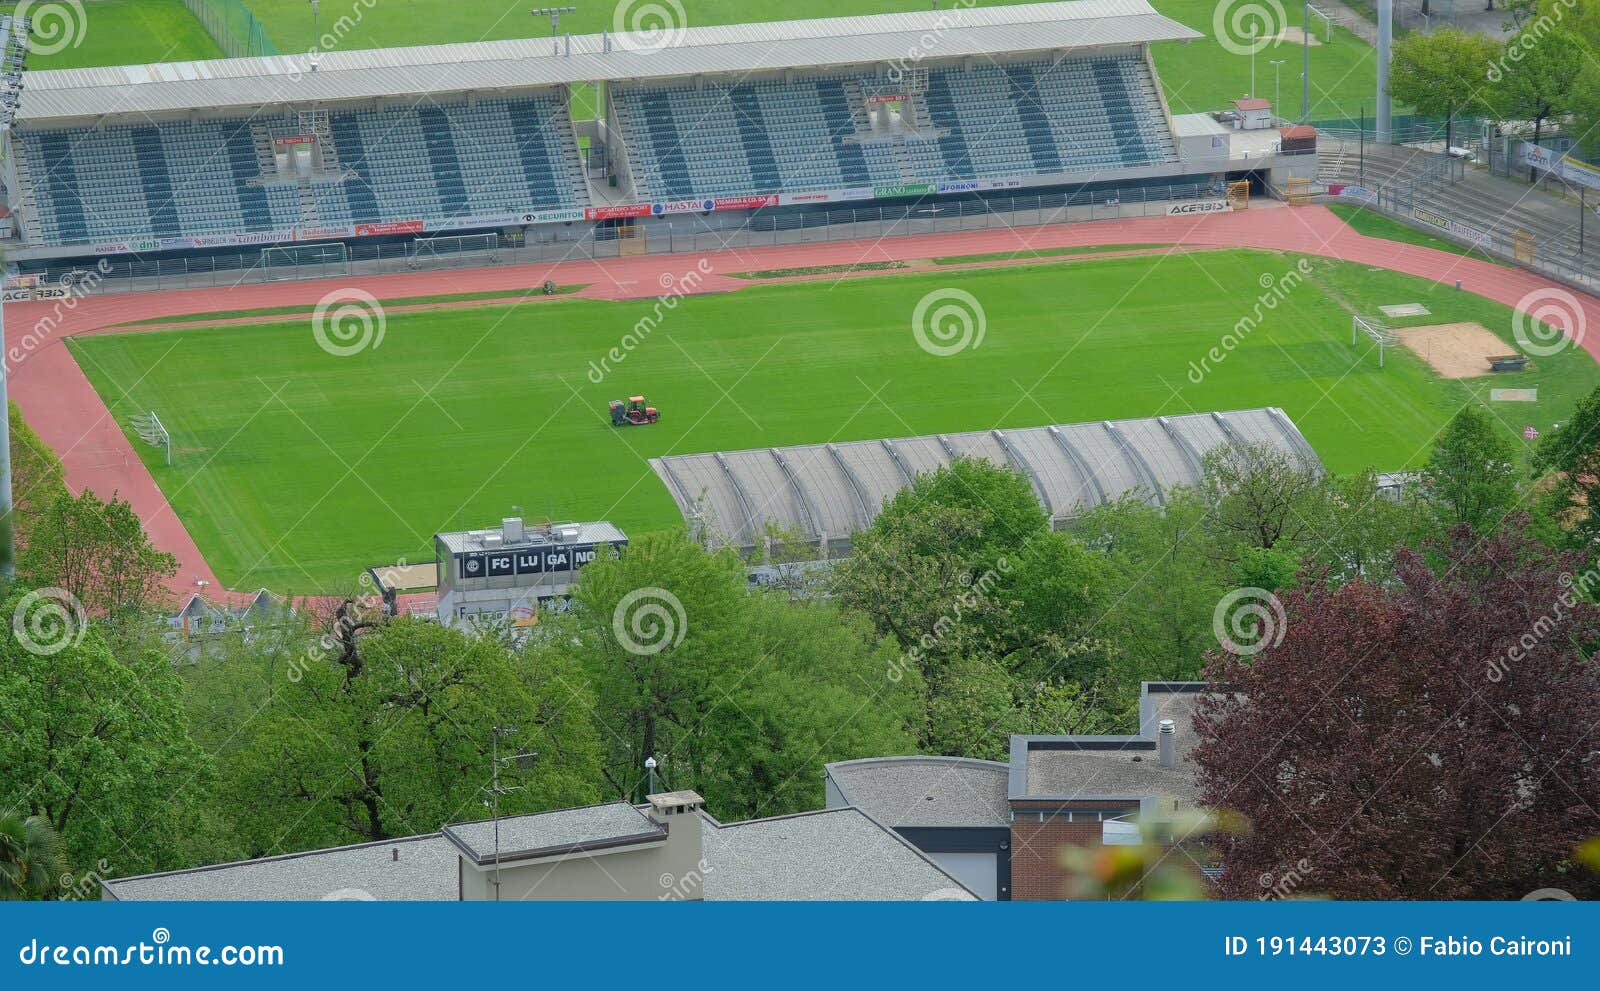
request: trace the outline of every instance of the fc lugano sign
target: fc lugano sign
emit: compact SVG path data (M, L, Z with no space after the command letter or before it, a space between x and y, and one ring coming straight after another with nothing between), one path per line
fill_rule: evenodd
M1226 212L1230 212L1231 208L1227 200L1198 200L1171 204L1167 207L1166 216L1178 216L1199 215Z
M600 551L596 544L576 544L516 550L456 555L458 577L464 579L506 577L572 571L594 560ZM610 546L623 547L626 543L618 543Z

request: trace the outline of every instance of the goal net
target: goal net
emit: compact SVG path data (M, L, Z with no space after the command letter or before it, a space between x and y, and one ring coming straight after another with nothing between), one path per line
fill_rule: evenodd
M280 281L301 278L350 274L348 247L340 241L314 244L270 247L262 249L261 261L266 281Z
M452 260L460 260L466 253L487 253L490 261L499 261L499 233L490 233L441 236L418 238L413 241L410 248L410 260L413 268L433 263L447 263Z
M163 450L166 464L170 466L172 462L170 435L155 411L145 413L135 415L130 418L130 424L141 440L153 447Z
M1385 350L1397 342L1393 331L1386 325L1377 319L1356 314L1352 316L1352 345L1356 345L1364 335L1378 346L1379 368L1385 367Z

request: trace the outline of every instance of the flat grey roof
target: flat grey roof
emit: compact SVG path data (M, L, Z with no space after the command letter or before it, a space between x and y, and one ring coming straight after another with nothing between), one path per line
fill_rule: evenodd
M571 83L882 63L1072 49L1198 38L1202 35L1156 12L1145 0L1075 0L1061 2L690 28L657 36L630 33L575 36L568 40L546 38L319 53L314 67L306 54L30 72L19 117L25 122L205 109L242 111L275 104L304 105L395 96L441 95L544 87Z
M1096 735L1084 736L1013 736L1011 742L1011 776L1008 790L1011 801L1035 799L1157 798L1171 804L1194 806L1201 795L1189 756L1196 741L1193 726L1194 703L1210 686L1199 682L1146 682L1140 688L1140 733L1135 736ZM1157 733L1162 719L1172 719L1175 723L1177 763L1173 769L1160 766Z
M105 888L118 900L219 901L248 900L281 901L354 900L456 900L458 850L439 833L422 836L278 856L195 869L104 881Z
M500 818L499 823L499 861L504 863L584 852L591 852L665 841L666 829L626 802L615 803ZM495 862L495 829L493 819L447 825L441 833L466 856L481 865Z
M1136 492L1160 504L1168 489L1200 482L1204 454L1229 443L1262 444L1320 467L1320 460L1293 422L1277 407L1247 410L798 446L653 458L649 463L667 487L686 521L714 543L745 549L761 545L770 522L813 541L841 539L869 526L884 503L921 473L946 465L961 456L985 459L1023 474L1054 521L1065 521L1092 507Z
M861 759L828 764L825 771L847 803L868 813L875 819L891 827L1007 827L1010 819L1007 791L1009 765L1000 762L937 756L909 756Z
M709 866L704 879L706 900L731 901L804 900L858 901L877 900L977 900L976 896L887 827L855 808L843 808L723 825L708 820L702 832L703 855Z
M503 536L503 527L496 527L466 531L436 533L437 538L451 553L467 553L491 550L501 551L620 542L627 539L625 533L609 522L553 523L549 533L543 533L534 526L524 524L524 540L513 543L502 542L491 546L487 538Z

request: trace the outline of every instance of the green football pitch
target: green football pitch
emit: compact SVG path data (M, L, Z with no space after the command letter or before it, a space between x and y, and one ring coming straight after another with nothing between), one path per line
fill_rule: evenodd
M34 3L30 9L35 20L34 50L27 60L29 69L67 69L83 67L218 58L224 54L181 0L90 0L75 6L59 0L53 3ZM0 2L0 13L12 13L18 5L14 2Z
M1415 323L1477 321L1509 339L1512 312L1500 304L1411 277L1325 261L1229 353L1222 338L1251 312L1264 275L1281 278L1298 259L1270 253L1232 250L762 286L681 300L605 375L592 371L658 303L573 300L391 314L380 346L343 358L320 350L307 317L272 324L97 335L71 339L72 351L118 419L153 408L173 432L173 467L142 446L140 453L221 579L231 586L302 592L347 585L364 565L431 559L431 533L492 524L518 507L528 517L611 520L635 533L680 523L670 496L645 463L652 456L1278 405L1285 408L1332 470L1397 469L1420 462L1438 428L1465 402L1487 402L1490 378L1443 381L1411 354L1394 350L1381 371L1369 342L1351 347L1348 305L1368 311L1383 303L1423 302L1434 314ZM1539 388L1539 404L1494 404L1492 410L1517 441L1525 424L1545 430L1600 380L1600 370L1586 354L1569 350L1516 377L1515 386ZM975 296L987 317L981 345L947 357L924 352L913 337L912 313L926 293L957 286ZM608 425L606 401L638 393L663 410L659 425L618 430ZM1227 355L1204 374L1190 374L1214 346Z
M280 52L305 51L318 39L320 47L343 50L544 36L550 31L548 18L530 16L531 4L506 0L323 0L315 27L307 0L245 0ZM85 5L87 29L70 49L33 60L33 68L50 68L218 57L217 48L180 0L91 0ZM1161 43L1152 47L1171 108L1176 114L1220 109L1251 90L1252 58L1229 51L1219 42L1216 16L1244 5L1244 0L1151 0L1155 8L1207 36L1189 43ZM698 26L928 9L927 0L819 0L801 9L771 0L616 0L605 4L581 5L561 20L562 32L585 33L661 23L651 15L665 12L675 24ZM1363 105L1372 105L1376 64L1371 46L1338 27L1329 34L1314 20L1313 33L1322 43L1311 48L1313 118L1354 118ZM1300 109L1300 45L1274 40L1254 56L1255 94L1277 100L1291 116ZM1299 25L1299 5L1257 4L1253 7L1268 11L1275 26ZM985 0L987 6L1019 0Z

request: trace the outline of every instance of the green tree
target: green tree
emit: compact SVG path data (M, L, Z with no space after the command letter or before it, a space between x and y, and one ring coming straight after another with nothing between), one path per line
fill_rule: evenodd
M1197 490L1182 487L1169 491L1163 508L1131 497L1091 509L1076 520L1072 532L1091 548L1100 549L1111 572L1104 591L1109 606L1101 628L1124 648L1121 652L1134 664L1123 680L1133 682L1142 677L1177 680L1195 677L1200 671L1205 653L1216 646L1211 620L1217 602L1232 585L1231 573L1209 528L1206 502Z
M71 862L92 864L104 860L120 874L187 866L194 808L206 799L212 765L192 740L182 703L183 688L167 655L151 650L113 654L98 628L78 626L70 608L57 599L18 588L4 605L4 615L17 619L14 631L0 646L0 807L40 817L60 834Z
M1330 579L1366 578L1380 581L1392 572L1394 549L1401 546L1412 547L1438 528L1432 509L1418 494L1418 486L1406 484L1391 494L1380 493L1378 473L1370 469L1353 475L1326 477L1317 499L1305 513L1310 529L1300 544L1300 558L1308 558Z
M1213 449L1203 457L1201 489L1209 517L1207 526L1216 534L1220 551L1232 559L1248 548L1272 550L1281 543L1292 546L1309 533L1309 510L1323 487L1323 473L1317 464L1261 444L1230 444Z
M1570 417L1542 437L1534 451L1533 464L1536 471L1546 476L1541 499L1541 516L1550 521L1544 531L1563 540L1569 547L1593 549L1600 540L1600 520L1591 509L1600 497L1600 387L1578 403Z
M1566 115L1575 108L1574 97L1579 81L1589 61L1588 50L1575 34L1561 26L1546 31L1540 26L1526 29L1511 38L1501 59L1491 67L1490 78L1494 85L1484 92L1487 105L1496 118L1503 121L1532 121L1534 125L1533 143L1540 143L1544 123ZM1537 181L1537 168L1529 165L1529 182Z
M18 563L18 572L34 586L61 588L77 598L92 615L107 616L142 610L165 598L165 582L178 572L175 557L152 546L129 502L115 497L105 503L87 489L75 497L61 492L30 523L28 540Z
M1434 509L1442 529L1464 523L1480 534L1486 534L1497 528L1518 503L1520 470L1516 451L1500 427L1475 407L1469 406L1458 412L1438 435L1429 461L1422 471L1422 493Z
M1414 107L1419 113L1446 118L1446 145L1452 143L1454 118L1469 111L1489 108L1486 98L1490 68L1500 57L1503 45L1487 36L1465 32L1453 27L1444 27L1429 33L1413 32L1395 42L1389 92L1396 102Z
M407 618L374 625L357 637L344 632L369 621L347 607L342 614L343 626L298 656L278 656L266 702L245 728L245 739L218 756L227 770L228 801L247 854L256 855L425 833L451 822L484 817L483 789L490 781L495 728L503 728L500 753L534 752L538 755L529 768L508 769L518 790L501 797L501 814L585 804L598 798L598 744L590 717L592 703L577 669L557 651L515 653L493 636L470 636L456 629Z
M25 422L14 401L9 407L12 469L14 538L18 546L25 546L31 533L33 520L58 497L68 493L60 460ZM0 526L6 526L6 521L0 521Z
M0 900L42 900L50 898L59 891L59 880L67 871L67 863L58 834L43 817L19 815L0 813Z
M606 749L603 771L609 792L635 800L645 791L644 759L653 755L660 763L658 787L697 788L720 817L773 814L819 806L823 762L911 751L922 719L920 678L860 620L843 616L832 604L791 604L786 594L749 591L741 562L731 552L709 553L678 534L656 534L634 541L623 555L588 564L569 613L552 619L540 649L565 651L577 659L595 690L595 720L604 730Z

